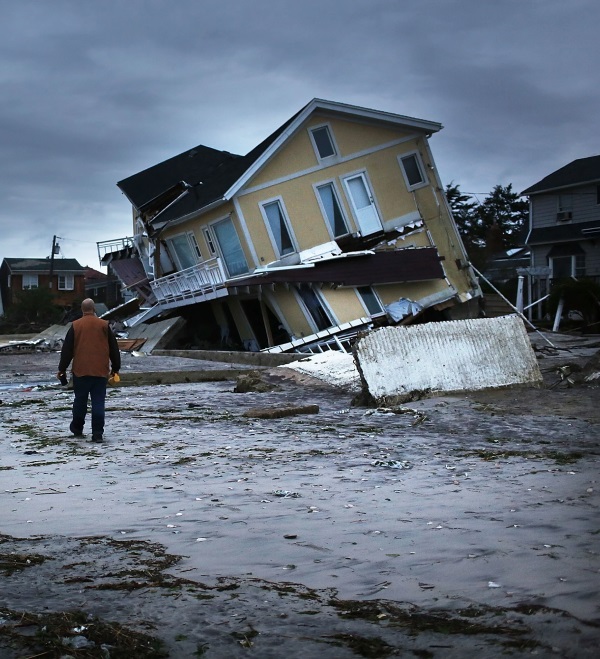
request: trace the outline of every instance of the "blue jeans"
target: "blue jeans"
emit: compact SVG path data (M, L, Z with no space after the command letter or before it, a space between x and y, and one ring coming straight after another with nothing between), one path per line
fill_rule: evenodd
M83 430L87 410L88 398L91 398L91 422L93 434L102 434L104 430L105 416L105 403L107 382L107 378L91 376L73 376L74 401L73 402L73 421L71 425L71 430L80 434Z

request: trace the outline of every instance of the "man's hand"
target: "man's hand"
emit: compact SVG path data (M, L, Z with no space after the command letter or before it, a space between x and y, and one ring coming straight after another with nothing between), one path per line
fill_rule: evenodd
M61 385L63 385L63 386L68 384L68 380L64 372L58 372L57 375L57 377L60 381Z

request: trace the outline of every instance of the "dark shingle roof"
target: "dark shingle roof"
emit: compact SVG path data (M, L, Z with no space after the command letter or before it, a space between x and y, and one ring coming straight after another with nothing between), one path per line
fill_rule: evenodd
M412 126L414 130L429 134L441 129L442 124L318 99L313 99L278 128L261 143L244 156L235 155L225 151L220 151L201 145L116 183L139 212L146 213L154 230L158 231L170 221L180 219L225 199L226 194L250 172L272 145L289 130L293 129L296 122L303 114L317 110L344 116L351 114L367 120Z
M29 258L5 258L4 261L7 265L12 273L19 272L39 272L48 273L50 269L50 258L41 259ZM53 266L54 273L62 272L85 273L85 268L75 259L54 259Z
M570 223L547 227L533 228L527 240L527 245L533 245L550 244L558 242L576 241L588 237L597 236L600 231L600 222L596 220L582 223Z
M242 156L200 145L121 181L116 184L139 211L151 206L151 202L160 197L164 200L160 217L161 225L171 220L185 216L223 198L228 189L244 174L302 111L302 109L292 117L246 155ZM180 185L181 181L188 185Z
M521 194L526 195L530 195L561 188L587 183L591 183L600 181L600 155L586 158L577 159L550 174L537 183L523 191Z

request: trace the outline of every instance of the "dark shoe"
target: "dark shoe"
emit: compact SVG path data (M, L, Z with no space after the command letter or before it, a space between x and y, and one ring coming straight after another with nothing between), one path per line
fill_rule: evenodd
M76 437L81 437L83 436L82 429L77 428L72 421L70 425L70 430L72 434Z
M103 437L101 433L93 433L92 436L92 442L100 443L103 442Z

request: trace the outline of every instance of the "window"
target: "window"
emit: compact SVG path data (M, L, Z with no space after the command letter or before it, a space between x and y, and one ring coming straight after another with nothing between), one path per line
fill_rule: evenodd
M167 243L171 249L171 253L175 259L180 270L183 270L192 267L202 260L198 244L193 233L189 232L188 233L180 234L171 238L167 239Z
M292 253L296 251L284 212L280 202L276 201L262 205L262 208L264 212L274 246L279 255L282 256Z
M209 227L205 227L202 229L206 244L208 248L209 252L212 256L216 255L216 248L214 244L212 236Z
M549 259L552 279L563 279L573 277L577 278L584 277L586 273L585 262L585 254L578 254L550 257Z
M332 183L328 183L317 188L321 206L325 216L331 233L334 238L347 234L349 231L338 200L334 187Z
M23 290L27 290L34 289L38 288L38 274L23 274L22 286Z
M418 152L399 157L399 159L406 184L409 190L424 186L427 182L422 163Z
M71 274L66 274L64 275L58 275L58 290L74 290L74 276Z
M364 287L359 287L356 289L364 305L371 316L379 315L385 312L378 297L373 289L369 286Z
M332 326L333 324L332 320L316 292L310 288L297 288L298 292L311 317L315 324L318 332Z
M569 222L573 217L573 194L558 194L558 199L557 222Z
M322 126L317 128L311 129L310 133L319 159L324 159L336 155L336 150L332 138L331 133L328 126Z
M558 212L565 211L573 211L573 194L560 194L558 197Z
M212 225L213 230L229 276L237 276L248 272L248 265L238 236L234 225L232 219L229 217Z

